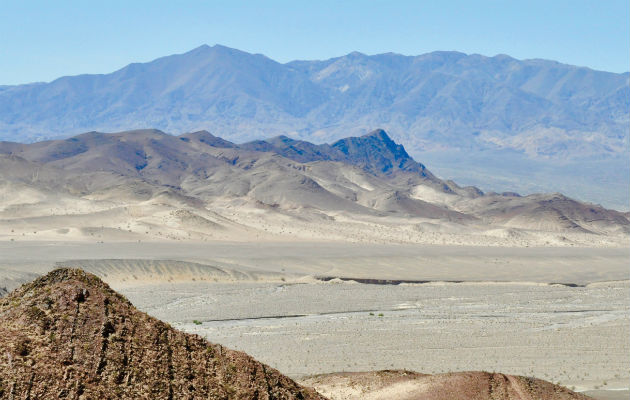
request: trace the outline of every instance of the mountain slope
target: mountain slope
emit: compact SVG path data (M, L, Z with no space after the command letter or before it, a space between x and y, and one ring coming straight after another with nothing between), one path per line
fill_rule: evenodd
M142 398L165 399L192 398L285 399L324 399L312 390L300 386L274 369L257 362L245 354L210 343L198 336L179 332L168 325L137 310L122 296L112 290L96 276L72 269L59 269L22 287L0 301L0 398Z
M485 193L475 187L462 187L453 182L439 179L381 130L323 145L281 137L238 145L202 131L176 137L156 130L138 130L109 134L91 132L67 139L27 144L0 142L0 235L11 239L38 238L74 240L106 239L131 240L196 239L251 240L289 237L387 242L535 245L572 245L624 241L630 231L630 222L623 213L580 202L559 194L540 194L521 196L514 193Z

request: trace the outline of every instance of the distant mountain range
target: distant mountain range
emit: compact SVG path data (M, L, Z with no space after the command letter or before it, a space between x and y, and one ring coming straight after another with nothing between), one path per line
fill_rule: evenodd
M279 135L321 143L364 133L378 127L388 130L395 140L405 143L411 154L431 164L439 174L488 188L530 191L561 190L581 198L627 209L630 171L626 156L630 147L630 98L629 73L615 74L543 60L519 60L503 55L489 57L452 52L435 52L413 57L389 53L371 56L357 53L322 61L297 61L281 64L259 54L251 54L217 45L200 47L184 54L164 57L148 63L132 64L111 74L64 77L52 82L0 87L0 139L24 142L68 136L91 130L110 131L152 127L175 134L206 129L237 143Z
M283 136L249 142L239 145L203 131L173 136L157 130L137 130L112 134L90 132L67 139L31 143L0 142L0 237L15 239L36 238L72 240L88 240L93 237L105 240L208 239L240 240L261 238L296 237L375 242L528 245L562 245L612 243L625 240L630 232L628 214L577 201L557 193L522 196L512 192L486 193L475 187L462 187L452 181L440 179L415 160L383 130L320 145Z

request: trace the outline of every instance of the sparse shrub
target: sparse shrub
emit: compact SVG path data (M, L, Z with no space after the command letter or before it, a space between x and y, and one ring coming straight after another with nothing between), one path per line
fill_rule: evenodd
M201 321L197 320L193 320L193 323L196 325L201 325L202 323Z

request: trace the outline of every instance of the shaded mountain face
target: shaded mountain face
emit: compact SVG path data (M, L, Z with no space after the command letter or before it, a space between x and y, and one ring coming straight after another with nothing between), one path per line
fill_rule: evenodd
M311 389L302 387L272 368L258 362L245 354L210 343L198 336L180 332L166 324L135 309L132 304L95 276L76 269L58 269L18 289L0 300L0 398L108 398L131 399L143 398L162 399L200 398L241 399L324 399Z
M331 146L337 149L346 156L346 162L358 165L373 173L383 173L387 174L400 170L419 173L426 176L427 172L424 166L415 162L407 153L402 145L394 143L383 130L378 130L358 138L354 137L339 140Z
M316 145L305 141L291 139L285 136L281 136L266 140L260 140L249 142L239 146L240 148L258 151L270 151L299 162L328 161L337 161L357 166L375 175L392 174L398 171L414 172L430 178L435 179L423 165L418 163L409 156L402 145L395 143L384 130L378 129L360 137L352 137L339 140L331 144Z
M415 56L404 56L390 53L371 56L355 53L322 61L297 61L281 64L259 54L251 54L217 45L213 47L203 46L186 53L161 58L148 63L132 64L111 74L64 77L51 82L1 87L0 92L0 140L24 142L68 136L91 130L113 131L151 127L176 134L208 129L233 142L244 142L277 135L288 135L305 141L332 142L348 136L358 136L378 125L392 133L394 139L405 143L410 154L428 159L437 171L470 184L483 184L503 190L539 191L562 190L585 199L627 209L628 195L624 183L630 179L630 168L626 156L630 143L629 123L630 75L602 72L545 60L519 60L503 55L488 57L452 52L436 52ZM470 158L470 154L482 154L483 162ZM522 174L522 170L532 170L537 176ZM584 165L594 165L581 171L573 169Z
M68 233L80 238L110 229L109 233L122 239L163 238L162 229L172 232L172 238L223 238L232 240L262 234L295 235L289 227L300 226L299 233L308 237L328 238L331 231L342 240L384 240L437 243L465 235L464 243L473 243L484 232L496 239L527 244L589 243L594 239L588 235L623 237L630 232L630 221L623 213L580 202L559 194L539 194L523 196L513 193L485 193L475 187L461 187L454 182L441 180L414 159L382 130L321 145L284 137L256 141L238 145L203 131L174 136L155 130L139 130L110 134L90 132L67 139L25 144L0 141L0 222L0 234L19 239L43 230L54 237ZM551 243L541 232L552 232L559 235ZM569 240L559 233L582 234L586 236ZM374 226L373 236L362 238Z

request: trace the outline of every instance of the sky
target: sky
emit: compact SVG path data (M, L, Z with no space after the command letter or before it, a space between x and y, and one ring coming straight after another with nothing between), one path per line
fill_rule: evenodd
M627 72L630 68L630 1L626 0L502 0L426 0L302 1L298 0L202 1L118 0L98 1L0 0L0 86L52 80L61 76L85 73L110 73L132 62L147 62L159 57L188 51L203 44L220 44L253 53L261 53L281 63L297 59L326 59L357 51L369 54L392 52L408 55L416 55L438 50L450 50L487 55L506 54L520 59L542 58L613 72Z

